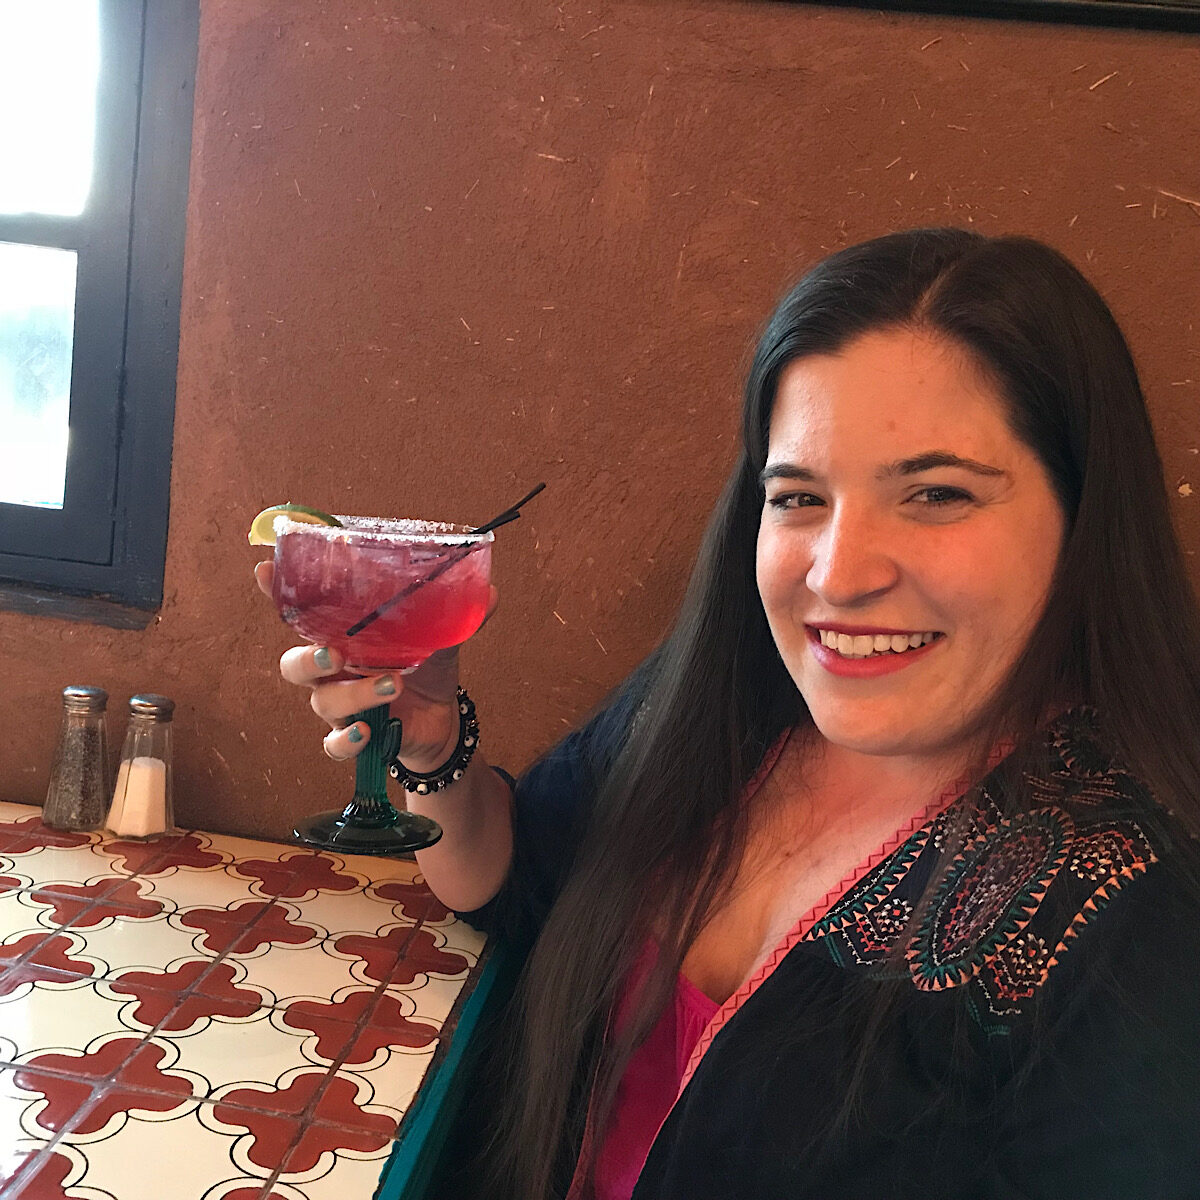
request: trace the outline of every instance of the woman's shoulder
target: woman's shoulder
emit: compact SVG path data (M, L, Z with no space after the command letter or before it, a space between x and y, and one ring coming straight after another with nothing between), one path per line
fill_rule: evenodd
M1165 970L1200 953L1200 887L1196 887L1196 844L1109 747L1095 712L1076 708L1058 718L1023 760L1015 782L1012 769L994 771L971 793L916 833L844 896L814 931L843 963L878 964L893 951L894 937L907 932L906 961L912 984L922 993L961 992L986 1033L1007 1033L1062 990L1058 982L1105 976L1134 991L1153 986L1145 950L1153 944ZM1020 788L1019 803L1012 803L1012 786Z
M978 827L950 865L940 894L914 948L914 960L937 966L961 929L959 914L968 895L993 917L995 936L975 939L979 989L986 995L988 1016L1003 1020L1020 1016L1058 977L1105 978L1134 991L1146 969L1144 954L1132 952L1154 933L1161 957L1180 960L1200 948L1200 890L1195 885L1196 845L1175 817L1158 803L1149 788L1114 751L1098 714L1087 707L1065 712L1047 728L1044 740L1023 764L1024 804L1009 816L986 779L979 792Z

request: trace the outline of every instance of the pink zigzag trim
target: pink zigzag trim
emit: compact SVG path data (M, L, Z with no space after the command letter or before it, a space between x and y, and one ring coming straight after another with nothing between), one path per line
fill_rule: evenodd
M851 887L894 853L896 849L945 807L946 799L944 795L939 801L922 810L833 888L799 920L755 971L721 1007L706 1027L692 1053L680 1085L681 1095L716 1035L749 998L775 970L779 963L810 931Z
M848 890L893 853L918 830L927 824L965 793L973 781L967 778L961 778L945 789L938 799L919 812L861 864L846 876L803 916L755 971L721 1007L706 1027L694 1048L680 1084L679 1095L683 1092L715 1037L748 999L770 976L782 960L813 928ZM1003 742L994 747L988 758L989 771L1013 750L1013 743Z

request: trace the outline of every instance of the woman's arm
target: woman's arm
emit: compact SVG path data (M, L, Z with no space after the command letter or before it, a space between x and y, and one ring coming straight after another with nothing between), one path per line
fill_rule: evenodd
M417 853L417 861L430 888L444 905L461 913L478 910L495 897L509 874L513 853L512 791L505 779L485 762L477 751L462 779L441 791L425 795L407 794L407 809L435 819L444 830L441 841ZM453 745L439 762L420 767L406 761L411 770L432 770L449 758Z

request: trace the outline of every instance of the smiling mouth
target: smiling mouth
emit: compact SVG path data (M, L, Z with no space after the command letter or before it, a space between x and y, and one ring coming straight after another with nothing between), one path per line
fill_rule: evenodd
M818 627L810 627L810 633L820 641L821 645L847 659L863 659L888 655L898 655L927 645L944 636L941 632L857 634L852 635Z

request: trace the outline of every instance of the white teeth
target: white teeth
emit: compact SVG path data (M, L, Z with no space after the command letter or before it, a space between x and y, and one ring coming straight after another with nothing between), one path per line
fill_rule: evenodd
M847 635L820 628L818 634L822 645L837 652L844 657L861 658L888 652L896 654L928 644L938 636L933 632L905 634Z

